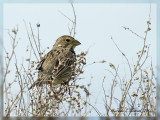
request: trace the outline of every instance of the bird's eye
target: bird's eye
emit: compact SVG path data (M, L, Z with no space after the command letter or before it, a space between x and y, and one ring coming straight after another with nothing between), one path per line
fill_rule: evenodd
M66 39L67 42L71 41L69 40L71 39Z

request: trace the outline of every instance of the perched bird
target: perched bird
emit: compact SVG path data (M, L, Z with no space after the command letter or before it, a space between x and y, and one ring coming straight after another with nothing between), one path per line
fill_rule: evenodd
M81 44L80 42L76 40L72 37L67 35L65 35L58 38L53 46L52 50L47 53L41 60L39 64L38 64L36 69L38 70L38 79L33 83L29 89L30 89L36 86L41 86L45 83L52 85L55 85L68 82L71 79L72 73L75 67L74 63L76 62L76 55L74 49L77 46Z

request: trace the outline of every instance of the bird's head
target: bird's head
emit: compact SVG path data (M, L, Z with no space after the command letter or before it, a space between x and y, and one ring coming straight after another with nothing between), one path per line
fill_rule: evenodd
M67 35L66 35L59 37L56 41L56 42L54 46L59 47L68 48L69 49L73 49L77 46L81 44L80 42L76 40L72 37Z

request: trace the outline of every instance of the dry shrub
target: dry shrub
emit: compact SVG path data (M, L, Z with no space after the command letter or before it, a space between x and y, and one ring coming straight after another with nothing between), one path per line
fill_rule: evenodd
M106 78L104 77L102 84L103 88L105 101L104 105L106 110L106 116L155 116L156 114L156 79L153 65L152 64L152 59L149 55L149 51L150 45L146 43L148 34L151 29L150 27L151 25L151 19L149 14L149 19L147 22L147 27L145 31L145 35L143 36L138 35L138 34L129 28L125 27L122 27L126 30L130 32L142 40L143 40L143 44L141 49L137 52L137 59L132 63L136 63L131 65L129 60L125 53L121 51L121 50L118 46L114 41L112 37L111 38L111 39L115 45L126 61L127 66L126 64L125 66L129 72L130 74L127 78L125 72L122 76L122 72L119 69L119 65L117 66L112 63L109 63L110 70L109 68L108 70L109 74L110 74L114 77L112 78L113 82L110 91L112 92L108 93L106 92L104 84ZM115 94L116 89L120 90L120 98L116 97ZM114 100L118 102L117 109L113 104Z
M106 92L104 82L108 78L104 76L102 83L102 86L104 94L104 100L105 98L104 106L106 110L106 114L100 111L93 105L90 102L89 104L90 94L89 88L91 85L90 81L87 86L79 85L77 81L81 79L80 75L84 72L84 67L86 64L86 55L89 53L86 51L82 52L77 55L76 69L73 72L72 78L68 84L55 85L52 89L46 84L40 87L35 87L29 91L28 89L33 82L37 79L37 70L35 70L36 66L47 51L50 47L46 47L46 49L42 49L42 45L40 41L39 32L40 26L39 22L36 26L37 32L38 33L34 33L31 23L29 23L29 31L27 25L24 21L28 37L29 46L26 45L26 53L30 54L29 58L26 57L22 64L17 62L17 54L15 50L18 44L17 33L18 35L18 26L12 30L12 33L8 32L9 37L11 41L11 50L5 49L5 59L3 82L4 80L4 104L5 116L87 116L92 110L96 111L99 116L103 115L106 116L156 116L156 81L154 69L152 62L149 56L149 51L150 45L146 44L148 32L152 29L150 27L151 23L150 17L147 23L147 28L143 37L134 32L130 28L122 27L144 41L141 49L137 53L137 59L134 65L131 65L129 60L125 54L118 46L114 41L112 37L111 39L119 51L125 59L127 64L128 70L130 72L130 76L126 78L124 74L124 77L119 70L119 65L117 66L110 62L108 72L113 76L112 80L113 82L110 89L110 93ZM69 35L75 36L76 32L76 14L73 5L72 5L74 16L74 20L72 20L62 13L62 14L72 22L73 26L69 30ZM8 77L11 73L10 66L13 62L14 60L15 71L14 76L11 81ZM115 92L117 88L121 90L121 97L119 98L115 97ZM116 100L118 102L117 109L113 103ZM150 60L150 64L147 64L147 67L143 66L146 64L147 60ZM107 63L103 59L100 63ZM15 91L15 86L19 90ZM16 92L14 95L13 91Z

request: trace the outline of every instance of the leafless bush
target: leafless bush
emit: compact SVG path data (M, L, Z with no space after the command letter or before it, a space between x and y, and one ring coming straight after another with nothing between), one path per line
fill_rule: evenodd
M4 74L5 96L5 110L6 116L14 115L23 116L33 115L34 116L58 116L62 115L64 116L73 115L77 116L78 115L83 115L82 110L82 109L86 107L86 101L81 99L81 94L78 89L82 89L86 95L87 98L89 96L89 92L85 86L76 84L76 80L81 79L79 76L84 72L83 68L86 63L86 59L85 57L87 54L87 50L86 52L82 52L79 54L77 56L76 68L73 74L72 80L66 85L59 85L55 86L54 91L55 89L56 94L53 93L49 86L38 87L33 89L29 91L28 89L32 82L33 83L37 78L37 71L35 70L36 66L40 59L43 54L45 54L45 49L43 52L38 45L41 45L39 39L40 38L35 39L31 24L30 25L30 34L29 32L26 25L27 35L28 33L28 39L30 43L30 49L29 51L28 47L26 51L33 55L36 59L35 62L31 56L29 57L31 58L26 58L25 62L29 63L28 64L28 68L23 64L19 67L17 62L16 54L14 51L18 43L16 40L16 37L18 33L18 29L16 29L12 30L13 34L8 33L11 39L12 45L12 51L9 55L6 49L6 65ZM10 71L9 70L9 66L14 56L15 63L15 67L16 69L14 81L12 83L8 83L7 79L6 78ZM18 83L19 91L16 96L12 96L11 93L9 95L9 91L12 92L12 84L15 84L13 83ZM37 29L39 29L40 25L37 25ZM11 96L13 97L11 100Z
M36 67L39 62L49 48L48 46L43 51L39 35L40 24L38 22L36 25L37 33L34 32L31 23L28 24L24 21L25 26L28 37L29 44L26 49L26 53L30 54L29 58L25 58L25 60L20 66L20 63L17 63L17 59L15 49L18 44L17 37L18 31L18 27L12 30L12 35L9 30L8 33L12 45L11 54L9 54L10 51L5 50L6 53L5 62L4 83L5 89L4 93L5 97L5 116L10 116L14 115L19 116L70 116L68 115L77 116L86 116L88 111L81 111L88 106L86 101L90 94L87 88L90 86L78 85L76 81L79 79L81 79L80 76L84 72L83 68L86 64L86 59L87 51L82 52L77 55L77 61L75 64L76 68L73 72L71 81L67 84L62 85L57 85L53 88L55 93L51 89L48 85L40 87L37 87L29 91L29 87L37 78L37 72ZM73 4L71 4L73 9L74 16L74 20L70 19L72 23L72 28L69 27L69 34L74 37L76 33L76 16ZM9 68L11 61L15 61L15 67L16 71L13 81L7 79L7 76L10 72ZM12 91L14 89L13 84L17 84L17 87L19 91L14 97ZM82 93L87 98L82 99ZM29 30L28 28L29 25Z
M142 40L143 40L143 45L141 49L137 52L137 59L135 63L136 64L131 65L131 64L125 53L121 51L121 50L118 46L114 41L112 37L111 38L111 39L117 48L124 58L125 58L129 73L130 73L129 77L125 78L125 72L123 78L121 77L119 69L119 65L117 66L112 63L109 63L110 70L109 68L108 71L113 77L113 83L111 87L111 92L109 93L106 92L104 84L106 78L104 76L104 79L102 83L103 91L104 91L105 103L104 105L106 109L106 116L111 116L109 115L118 116L155 116L156 114L156 79L153 65L152 64L152 59L149 55L149 51L150 45L146 43L148 34L151 29L150 27L151 23L150 13L149 15L149 19L147 22L147 27L145 31L145 35L143 36L138 35L138 34L129 28L125 27L122 27L126 30L130 32ZM120 89L121 91L121 98L119 98L115 97L114 93L115 89ZM113 107L112 103L115 99L118 103L117 108ZM143 67L146 63L147 67ZM150 61L150 64L148 64L148 61Z
M156 116L156 81L154 69L152 62L149 56L149 51L150 45L146 44L148 34L151 29L150 27L151 23L150 16L147 22L147 28L145 31L145 36L141 36L136 33L129 28L123 27L125 30L129 31L133 34L139 38L143 40L143 45L141 49L137 52L137 59L134 65L131 65L129 60L126 55L118 46L114 41L111 36L111 39L119 51L125 59L130 74L127 78L120 73L119 69L119 65L117 66L110 62L109 65L108 73L112 75L113 79L112 80L113 82L111 88L110 93L106 92L105 83L106 78L105 75L102 82L102 86L104 94L104 100L105 98L104 106L106 110L106 113L103 113L96 108L89 100L91 94L89 90L91 84L89 81L87 86L77 84L77 81L81 79L81 74L85 73L84 68L86 64L86 56L88 53L88 51L84 51L80 52L77 56L76 68L73 73L71 81L65 85L58 85L53 88L55 92L54 94L49 85L45 85L41 87L36 87L30 91L28 90L30 86L37 78L37 73L36 66L47 51L50 47L46 47L44 50L41 42L39 32L40 28L40 24L38 23L32 27L31 23L27 24L24 20L24 23L28 37L29 45L26 45L26 52L30 56L25 58L22 63L18 63L17 59L17 55L15 51L18 44L19 39L17 37L19 31L18 26L12 30L12 34L9 30L8 33L11 43L11 50L5 49L5 59L3 82L4 80L4 104L5 116L59 116L87 116L90 112L94 110L100 116L104 115L105 116ZM60 13L68 19L72 23L72 27L68 27L69 29L69 34L75 38L76 32L76 15L75 10L73 4L71 4L73 9L74 18L73 20L68 17L61 12ZM14 76L11 80L7 78L11 71L10 64L14 64L15 70ZM121 98L115 97L115 93L116 89L121 89ZM117 108L112 104L116 100L118 103ZM149 59L151 64L148 64L146 68L144 66ZM107 63L103 60L98 63ZM37 32L33 31L33 29L37 29ZM15 91L15 85L18 90ZM92 63L95 64L96 62Z

